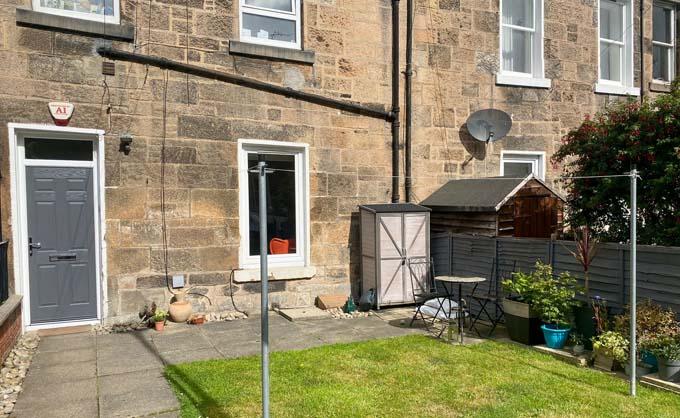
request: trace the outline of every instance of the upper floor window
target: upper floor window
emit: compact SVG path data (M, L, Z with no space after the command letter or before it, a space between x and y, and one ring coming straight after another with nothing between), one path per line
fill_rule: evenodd
M630 95L639 95L639 88L633 88L634 75L633 70L633 34L634 30L632 4L631 0L600 0L599 9L599 79L595 90L600 93Z
M300 32L300 0L240 0L240 37L241 41L295 49L301 49Z
M501 176L516 178L524 178L532 173L538 179L545 180L545 152L539 151L535 152L531 151L501 151Z
M653 8L653 36L652 40L653 46L653 76L654 80L666 83L670 82L674 79L675 67L675 9L672 4L664 2L655 2Z
M534 87L550 87L550 80L544 79L543 41L543 0L501 0L501 17L500 40L501 62L500 72L497 76L497 83L502 84L516 85Z
M59 15L89 20L99 21L107 23L117 24L120 22L119 7L119 0L33 0L33 10Z

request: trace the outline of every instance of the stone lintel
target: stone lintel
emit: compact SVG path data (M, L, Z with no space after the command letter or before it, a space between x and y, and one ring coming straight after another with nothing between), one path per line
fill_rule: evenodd
M277 267L273 266L269 268L269 280L285 280L310 279L316 275L316 267ZM234 270L234 280L237 283L252 282L260 282L260 269L243 269L243 270Z
M229 40L229 54L234 55L245 56L255 58L264 58L313 65L315 61L315 52L307 50L300 50L263 45L256 44L232 40Z

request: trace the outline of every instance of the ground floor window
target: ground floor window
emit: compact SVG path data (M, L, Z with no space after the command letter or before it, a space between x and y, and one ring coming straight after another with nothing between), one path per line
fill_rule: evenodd
M292 266L306 266L308 219L308 190L307 147L301 144L272 141L242 140L239 144L239 172L240 184L239 191L240 207L241 267L259 267L260 245L259 192L259 174L255 171L259 161L265 161L267 167L271 172L267 177L266 197L267 201L267 246L270 264Z
M541 180L545 179L545 152L517 151L503 151L501 157L501 162L500 175L507 177L525 177L532 173Z

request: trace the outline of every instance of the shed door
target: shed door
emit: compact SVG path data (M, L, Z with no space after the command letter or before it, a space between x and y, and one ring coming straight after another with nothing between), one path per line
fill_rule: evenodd
M379 217L379 229L380 249L379 304L400 303L405 302L404 273L405 269L404 240L401 214L381 214Z
M428 231L427 214L423 213L406 213L404 216L404 245L406 257L410 259L417 258L421 260L427 260L428 254ZM410 272L407 265L404 272L405 280L404 286L405 292L405 302L411 302L413 299L413 290L410 280L417 280L422 283L416 288L426 288L426 280L427 268L415 268Z
M515 198L514 235L516 237L549 238L557 225L557 215L556 206L558 202L558 198L543 196L527 196Z

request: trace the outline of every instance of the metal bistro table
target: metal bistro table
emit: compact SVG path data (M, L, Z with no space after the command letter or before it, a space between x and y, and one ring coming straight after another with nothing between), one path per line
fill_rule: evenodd
M458 284L458 295L457 299L458 307L458 326L459 340L460 344L463 344L464 337L463 336L463 319L462 292L462 284L478 283L486 281L486 278L480 277L443 276L436 276L434 280L441 282L446 295L446 299L451 299L453 295L448 286ZM449 319L449 328L450 326L450 308L447 312Z

